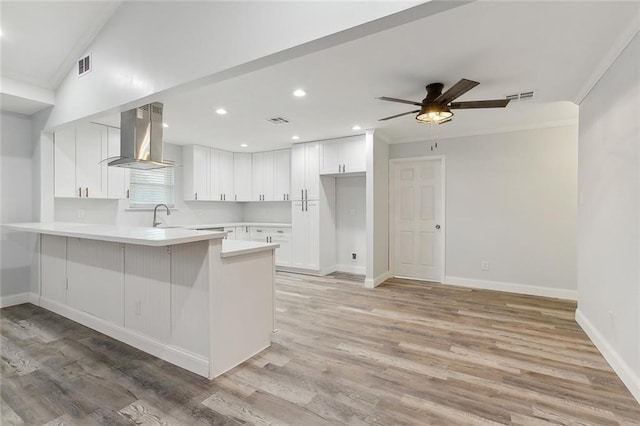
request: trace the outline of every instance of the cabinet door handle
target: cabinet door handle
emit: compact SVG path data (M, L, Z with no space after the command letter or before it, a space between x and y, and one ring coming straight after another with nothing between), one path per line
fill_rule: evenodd
M301 200L304 199L304 190L301 189Z
M82 195L82 189L83 188L79 187L79 196L81 199Z
M307 189L304 190L304 194L305 196L304 195L305 200L308 200L308 196Z
M341 166L339 163L338 167L338 171L340 174L341 170Z
M301 200L301 211L304 212L304 200Z
M343 164L343 173L346 172L346 166L347 165Z
M235 194L234 202L235 201L237 201L237 194Z
M87 197L88 199L89 195L88 186L87 188L86 186L85 191L85 197Z
M127 189L126 194L126 198L130 198L130 191L131 190Z
M194 199L195 197L195 200L198 200L198 194L196 191L195 195Z

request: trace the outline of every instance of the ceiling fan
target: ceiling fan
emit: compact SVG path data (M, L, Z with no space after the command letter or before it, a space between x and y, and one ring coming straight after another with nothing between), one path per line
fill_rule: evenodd
M453 114L450 110L461 109L488 108L505 108L511 99L484 100L479 101L457 102L451 102L479 84L478 82L473 81L466 79L462 79L442 94L443 83L433 83L426 86L427 96L420 102L387 97L379 97L376 99L413 105L420 107L419 109L383 118L378 121L383 121L399 117L410 114L418 113L416 120L425 123L435 123L442 124L452 120Z

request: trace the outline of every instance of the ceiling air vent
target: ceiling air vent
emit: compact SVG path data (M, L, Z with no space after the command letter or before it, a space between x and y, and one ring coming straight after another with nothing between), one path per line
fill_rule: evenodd
M508 95L505 97L513 102L516 101L521 101L528 100L532 99L534 95L534 91L528 91L519 93Z
M265 119L269 122L273 124L284 124L289 123L289 120L286 119L282 117L273 117L275 118L271 118Z
M89 54L85 56L78 60L78 76L81 76L91 71L92 62L91 59L91 54Z

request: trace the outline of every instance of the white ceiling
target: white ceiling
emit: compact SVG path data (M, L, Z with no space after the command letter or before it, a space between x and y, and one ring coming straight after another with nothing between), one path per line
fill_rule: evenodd
M577 119L577 108L572 104L625 31L632 25L640 10L640 3L576 1L560 2L507 2L479 1L446 12L213 85L177 95L158 97L165 105L165 141L179 144L202 144L239 152L241 143L248 143L247 152L290 147L292 134L300 135L300 142L344 136L361 132L350 130L357 123L364 129L377 127L392 143L451 137L573 122ZM115 9L119 2L38 2L10 2L2 1L2 75L50 88L55 87ZM409 106L375 100L380 95L420 101L424 96L424 85L433 82L443 82L446 88L462 78L480 81L480 85L461 97L460 101L501 98L508 94L535 89L535 100L511 104L505 109L456 111L452 122L434 128L416 123L411 115L380 123L379 118L411 110ZM265 118L283 116L291 123L279 125L269 124ZM293 98L292 91L300 86L308 92L305 98ZM230 113L221 117L214 112L217 107L225 107ZM118 125L119 117L106 117L103 122Z
M63 79L119 5L122 0L94 1L9 1L3 0L0 4L0 27L2 31L0 42L1 62L0 71L3 77L23 82L45 89L56 89Z
M0 27L2 34L0 41L0 74L2 78L2 84L0 88L0 110L29 115L50 107L54 102L54 91L85 51L102 27L109 19L120 4L121 0L94 1L4 1L0 2Z
M199 144L237 151L242 143L248 144L247 151L257 151L290 146L292 134L300 135L299 142L337 137L358 133L350 129L355 123L365 128L378 128L392 143L449 137L575 122L578 108L572 103L625 29L629 27L638 11L638 2L624 2L614 5L610 2L485 2L481 1L332 48L210 86L161 100L165 103L165 141L179 144ZM414 109L410 106L375 100L380 95L420 101L425 96L424 85L433 82L443 82L446 89L462 77L482 83L458 100L494 99L522 91L535 90L535 100L513 103L505 109L456 111L454 121L434 128L417 123L411 115L384 122L376 119ZM266 118L278 116L288 119L291 123L275 125L267 122ZM291 92L299 86L307 91L306 98L295 98ZM217 107L227 108L228 114L221 117L214 112Z

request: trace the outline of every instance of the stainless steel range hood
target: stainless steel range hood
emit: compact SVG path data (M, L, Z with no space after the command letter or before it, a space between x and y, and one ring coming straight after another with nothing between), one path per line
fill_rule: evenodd
M153 169L176 166L171 162L164 162L163 157L163 103L152 103L121 113L121 148L120 157L108 163L108 166L141 169Z

